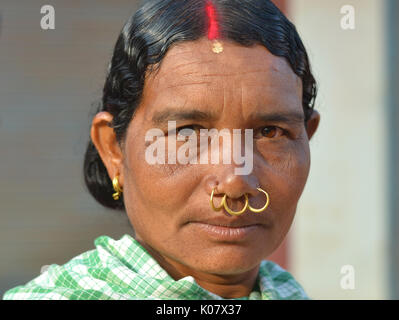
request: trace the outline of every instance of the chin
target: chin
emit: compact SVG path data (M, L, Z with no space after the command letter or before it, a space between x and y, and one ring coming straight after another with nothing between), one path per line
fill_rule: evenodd
M251 250L246 247L228 246L216 246L204 254L198 254L188 263L193 269L207 273L218 274L239 274L256 268L267 255L263 250Z

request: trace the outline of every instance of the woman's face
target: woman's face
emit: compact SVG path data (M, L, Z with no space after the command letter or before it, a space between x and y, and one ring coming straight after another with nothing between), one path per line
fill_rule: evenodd
M212 43L205 38L197 41L181 43L171 48L163 60L158 73L150 74L146 80L142 101L129 126L119 169L111 166L118 161L104 161L112 179L119 172L127 214L135 230L136 237L161 263L181 272L233 275L252 270L278 247L286 235L293 221L298 201L306 183L310 167L309 140L317 128L320 116L315 112L305 129L302 102L302 83L284 59L274 56L264 47L260 45L249 48L223 41L224 51L218 55L212 52ZM170 151L167 143L177 137L168 132L168 121L176 121L176 128L192 128L198 135L200 129L227 129L231 133L236 129L253 129L253 170L246 175L236 175L234 169L240 167L232 160L230 164L224 162L203 164L167 164L170 156L166 156L166 164L150 164L146 159L146 150L151 143L145 141L146 132L154 128L161 129L165 137L157 138L165 142L166 154ZM211 190L217 186L217 193L214 197L215 206L219 204L224 193L228 196L228 206L234 210L240 210L245 202L243 195L247 192L251 207L260 208L265 204L265 195L256 189L258 185L270 195L270 203L267 209L259 214L248 210L239 216L231 216L225 211L213 211L210 205ZM214 233L208 230L209 225L221 225L241 228L242 233L238 237L233 228ZM184 142L176 141L177 151ZM224 142L220 139L221 149Z

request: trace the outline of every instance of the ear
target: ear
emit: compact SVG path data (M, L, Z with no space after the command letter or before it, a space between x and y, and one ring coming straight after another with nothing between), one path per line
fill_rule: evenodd
M310 117L306 123L306 129L308 137L308 140L310 140L316 131L319 125L320 119L320 115L317 110L313 110L311 117Z
M96 114L92 122L91 131L91 139L97 150L107 170L109 176L111 180L117 175L120 175L119 182L122 187L123 185L122 167L123 163L123 154L119 145L117 141L116 136L114 129L110 126L112 121L113 117L109 112L101 112Z

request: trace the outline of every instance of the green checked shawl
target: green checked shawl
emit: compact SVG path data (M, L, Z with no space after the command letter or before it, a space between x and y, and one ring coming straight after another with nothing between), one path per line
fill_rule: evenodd
M188 276L176 281L154 260L138 241L128 235L124 235L120 240L115 240L107 236L99 236L94 242L96 249L82 253L63 265L52 264L46 271L25 285L12 288L5 293L3 299L8 300L71 299L69 300L108 299L173 299L218 300L223 298L204 289L198 285L193 277ZM230 300L309 299L303 289L292 276L292 275L273 262L265 260L261 262L256 286L249 296Z

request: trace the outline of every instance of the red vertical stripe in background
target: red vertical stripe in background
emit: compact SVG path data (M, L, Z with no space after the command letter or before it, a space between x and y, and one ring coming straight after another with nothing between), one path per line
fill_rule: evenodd
M289 237L287 236L278 249L273 252L267 259L275 262L285 269L289 269L290 268L289 259ZM287 0L272 0L273 3L286 15L288 14L287 9Z

